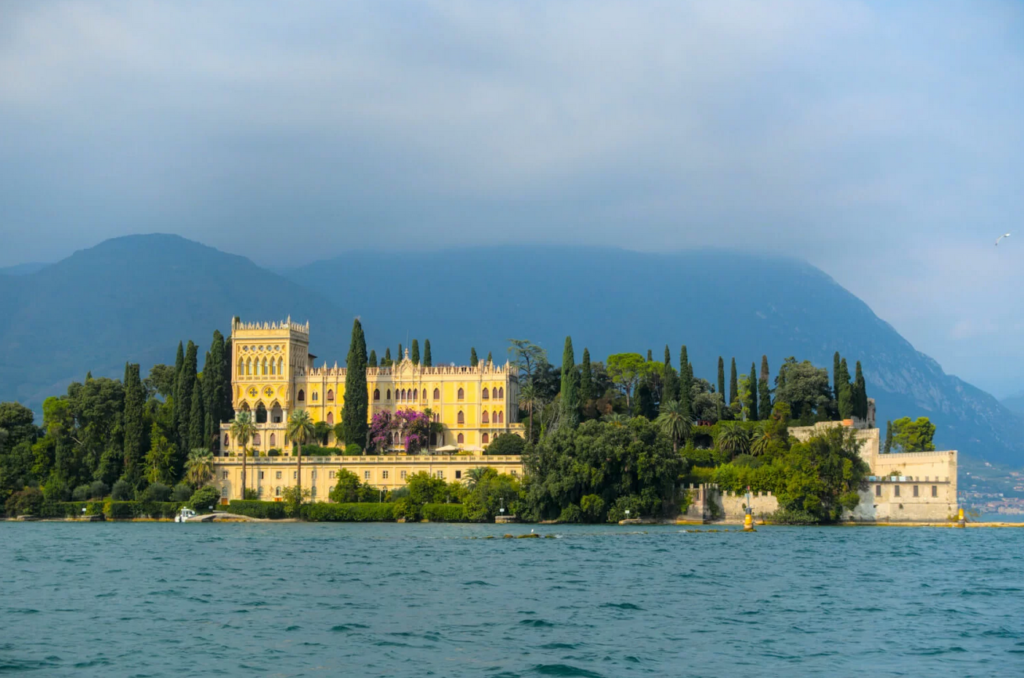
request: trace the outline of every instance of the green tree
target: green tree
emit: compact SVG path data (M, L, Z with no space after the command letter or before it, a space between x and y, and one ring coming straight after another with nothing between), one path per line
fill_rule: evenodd
M353 503L359 501L362 484L357 475L354 473L345 469L340 469L336 475L336 483L329 493L329 498L332 502L343 503Z
M203 369L203 376L201 380L204 393L204 409L207 416L207 423L204 433L206 444L202 447L211 447L215 451L220 449L220 424L228 419L224 414L225 388L230 396L230 380L225 384L223 376L226 372L230 374L230 366L225 364L229 361L225 354L225 344L223 336L220 332L215 330L213 334L210 351Z
M493 357L491 352L489 350L487 357L487 364L492 366L493 362Z
M674 400L662 404L659 415L655 421L672 443L674 452L678 452L680 442L690 437L692 424L682 403Z
M195 378L193 389L193 394L189 419L189 435L188 442L191 449L199 449L207 447L206 430L207 425L202 394L202 384L198 377Z
M470 366L475 367L477 366L479 361L477 355L475 347L471 347L470 362L469 361Z
M935 451L933 440L937 427L926 417L921 417L913 421L907 416L892 422L892 448L899 452Z
M286 434L288 439L297 447L297 485L301 504L302 468L302 446L312 440L315 435L315 427L307 409L293 411L289 417ZM363 393L367 392L364 386Z
M731 405L737 401L739 395L736 363L734 358L732 358L730 371L729 392L729 399L728 404Z
M236 445L242 446L242 468L241 483L243 490L242 496L244 500L244 492L246 487L247 473L247 460L248 454L247 445L253 438L256 432L256 426L249 411L243 411L235 414L234 420L232 421L230 429L232 438Z
M420 361L420 352L418 339L413 339L411 349L411 360L414 365L419 365Z
M139 487L143 478L143 465L145 450L145 394L140 377L140 365L128 363L125 368L124 387L125 392L123 421L124 437L124 467L122 476L135 490Z
M378 366L378 361L377 356L375 350L371 350L369 355L368 362L368 367L377 368Z
M816 367L808 361L797 363L794 357L788 357L780 368L776 383L776 402L786 403L790 408L793 418L806 422L813 421L816 415L820 418L827 413L831 402L831 391L829 387L827 370Z
M571 337L567 336L565 340L562 361L561 374L560 403L561 425L573 428L579 426L580 416L580 376L576 367Z
M846 382L842 380L841 373L841 358L840 353L836 351L833 357L833 399L837 402L839 401L841 386Z
M345 384L345 399L342 418L346 430L345 441L348 445L354 443L365 447L367 442L369 396L366 376L367 358L365 338L360 321L357 317L354 321L347 359L347 366Z
M233 365L232 348L232 341L230 337L224 340L223 359L221 363L220 391L222 399L217 412L217 431L219 440L219 424L229 422L234 418L232 378Z
M580 401L584 404L595 398L593 375L589 351L585 346L582 358L580 384Z
M716 445L719 450L728 453L730 458L734 458L739 455L749 453L751 446L751 440L750 435L746 428L736 424L731 425L721 425L716 441Z
M177 399L178 395L178 379L183 369L185 359L183 345L180 340L177 349L174 370L174 378L172 386L173 390L172 392L173 418L175 429L175 438L177 435L177 426L181 416L179 412L179 403Z
M720 355L718 359L717 384L717 394L718 392L721 396L723 406L725 396L726 398L724 368L724 360ZM722 406L719 406L717 415L719 420L723 419L724 415Z
M432 367L432 360L431 347L429 339L425 339L424 346L423 367Z
M533 383L534 374L539 366L548 363L545 350L528 340L520 339L509 339L509 346L508 351L511 365L519 379L519 384Z
M190 451L186 464L186 479L193 488L197 489L202 487L212 480L214 471L213 466L214 458L212 452L208 449L202 448L198 448Z
M866 390L866 383L862 371L861 362L857 360L855 370L855 378L853 387L854 391L853 404L853 414L860 419L866 420L868 413L868 404Z
M186 347L184 362L176 380L176 393L174 401L177 417L176 423L177 441L179 453L174 462L174 470L175 476L180 476L189 447L190 435L190 417L192 409L192 398L197 379L197 346L190 340Z
M688 360L688 354L686 345L681 346L679 376L680 380L678 390L680 402L687 414L687 418L692 420L693 416L693 373L692 366Z
M661 393L660 402L665 403L679 400L679 378L672 366L671 361L671 355L669 347L666 344L664 355L664 364L661 382Z
M767 356L763 354L758 384L759 405L758 409L762 419L768 419L771 413L772 409L771 393L769 385L770 374Z
M625 394L627 409L631 411L631 399L634 390L637 386L644 371L646 363L641 355L637 353L623 353L610 355L607 362L607 372L610 379Z
M533 427L534 410L540 403L536 387L531 383L527 383L520 388L519 397L519 405L526 408L528 413L528 440L533 441L532 431Z
M390 349L389 346L386 350L385 355L381 363L381 367L389 367L393 364L393 360L390 353Z
M758 383L755 364L752 362L750 373L748 378L749 398L747 405L750 412L750 420L755 421L759 420L759 406L757 389Z
M503 433L496 436L487 447L486 454L491 455L513 456L522 454L526 445L526 441L520 436L513 433Z
M883 451L882 452L883 454L887 454L891 453L893 444L893 425L891 420L888 420L886 428L886 434Z

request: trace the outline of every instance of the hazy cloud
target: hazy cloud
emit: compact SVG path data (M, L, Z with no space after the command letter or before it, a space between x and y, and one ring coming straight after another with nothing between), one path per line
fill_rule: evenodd
M1024 11L1019 3L807 2L529 2L203 3L6 3L0 7L0 210L5 245L0 265L58 257L112 235L168 230L274 265L300 263L354 246L419 247L518 241L585 242L649 250L713 244L796 254L824 268L949 369L997 391L1024 378L1024 364L1008 375L1001 356L1020 362L1021 328L963 335L966 327L1012 328L1024 307L1010 290L1024 284L1016 240L991 260L992 239L1022 221L1024 163Z

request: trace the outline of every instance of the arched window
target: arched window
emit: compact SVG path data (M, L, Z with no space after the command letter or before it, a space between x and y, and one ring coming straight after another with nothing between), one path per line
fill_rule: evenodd
M488 413L485 409L482 414L482 423L484 424L488 424L490 423Z
M391 393L390 389L387 389L386 394L386 398L389 402L391 399Z
M373 396L374 401L379 401L380 399L380 390L378 389L374 389Z
M498 412L498 421L499 425L504 423L503 410L502 412Z
M461 411L459 411L457 417L457 423L460 425L464 424L464 413Z
M496 399L500 397L497 388L492 388L493 397Z
M413 389L411 398L413 401L417 400L418 394L418 393L417 389Z
M305 400L305 395L304 390L300 389L298 392L297 397L297 401L300 402L304 402Z
M259 402L257 405L255 413L255 423L262 424L267 422L268 414L267 410L263 403Z
M283 365L283 357L282 357L278 359L278 372L279 376L284 374Z
M328 412L326 418L326 423L329 425L333 426L334 424L334 419L333 412Z
M504 391L503 387L501 388L499 388L498 395L497 397L503 399L504 397Z
M460 387L457 392L457 400L461 401L464 400L464 389Z
M482 389L482 399L489 399L489 391L486 387Z
M276 497L280 497L281 495L281 490L280 486L279 486L275 488L275 495Z
M226 448L230 446L230 439L228 434L224 434L223 446Z
M268 374L268 363L266 358L264 358L262 362L262 373L264 376Z
M272 432L269 437L269 443L271 447L275 447L276 445L276 435Z
M329 389L327 392L327 401L329 402L333 402L334 400L334 393L333 389Z
M270 375L273 375L272 376L276 374L276 362L272 357L269 364L270 368Z
M458 444L462 444L465 442L463 433L459 433L457 437L457 442Z
M436 387L433 392L433 399L436 400L440 400L440 390Z
M489 443L489 434L485 432L485 433L482 434L482 444L486 445L487 444Z
M238 375L241 376L245 374L244 367L244 359L240 358L239 357L238 370Z
M311 397L312 401L317 402L318 400L318 392L314 392L316 391L312 392Z
M258 432L253 434L253 445L258 447L261 443L261 438L259 433Z
M245 372L246 376L250 376L251 374L251 359L247 359L246 362L246 367Z

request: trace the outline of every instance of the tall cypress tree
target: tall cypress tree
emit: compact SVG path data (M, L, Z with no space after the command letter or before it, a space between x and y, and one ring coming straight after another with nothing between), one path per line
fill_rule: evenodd
M213 438L213 425L211 412L214 408L212 404L213 390L216 383L219 370L213 367L212 358L212 344L211 350L206 352L202 375L197 386L201 392L202 406L204 418L203 425L204 448L211 448L211 442ZM211 374L215 375L213 379L207 378Z
M731 363L729 390L730 388L729 397L729 403L730 405L738 399L738 378L735 358L732 358Z
M375 350L371 350L368 360L368 367L372 367L374 368L378 367L378 363L376 354Z
M857 360L855 370L854 393L854 415L862 420L866 420L868 412L868 406L866 390L866 383L862 371L861 362Z
M361 447L365 447L368 428L367 420L369 401L366 373L367 359L365 336L360 322L357 317L354 322L346 364L345 397L342 420L346 444L357 444Z
M593 392L594 388L592 370L589 350L585 347L582 358L580 386L580 402L584 404L595 397Z
M234 418L233 400L232 373L233 369L232 342L230 337L223 341L223 360L221 364L221 369L220 390L221 398L217 413L217 424L230 421Z
M385 355L381 363L381 366L389 367L393 364L393 360L390 353L390 349L389 346L386 350Z
M432 367L432 362L431 345L429 339L426 339L424 343L424 348L423 365L426 367Z
M123 421L124 435L124 470L123 479L133 487L138 489L143 477L143 468L145 429L144 415L145 395L140 376L140 364L126 364L124 383L125 392Z
M717 392L722 395L724 401L726 395L725 390L724 361L723 358L720 355L718 359L717 376Z
M883 451L884 454L890 454L893 442L892 420L887 421L886 434L884 446Z
M749 416L751 421L756 421L760 419L758 411L759 407L757 387L758 382L755 363L752 362L750 373L748 378L749 408L750 412Z
M850 419L854 414L854 396L853 387L851 383L846 359L842 357L836 380L839 387L838 409L841 419Z
M770 417L772 410L772 406L769 382L770 374L767 356L763 354L760 375L758 383L759 407L759 412L761 419L766 420Z
M207 395L206 408L210 421L210 425L207 434L208 445L213 441L213 450L219 450L219 427L220 423L227 420L223 415L224 387L223 375L226 371L230 372L230 366L224 366L229 360L225 354L225 342L223 336L218 330L214 330L208 362L203 371L204 376L203 385Z
M413 339L411 347L411 360L414 365L419 365L420 359L420 353L418 339Z
M172 387L173 400L172 407L172 417L173 427L176 433L178 424L180 418L178 398L178 380L184 365L184 351L183 344L180 340L177 350L174 369L174 379Z
M838 403L841 385L841 380L840 376L841 372L841 360L840 353L836 351L833 358L833 399Z
M666 403L672 401L678 400L679 379L671 363L671 354L668 346L666 344L664 355L664 364L662 384L662 391L661 402Z
M402 362L404 359L403 345L400 342L398 345L398 352L396 360L398 362Z
M487 357L487 364L493 364L493 359L492 354L489 350Z
M688 354L686 345L682 345L680 356L680 381L678 389L679 399L684 408L684 413L687 419L692 418L692 398L693 376L692 367L688 360Z
M177 441L179 458L175 463L175 476L180 475L180 471L189 448L190 432L190 417L192 406L193 390L197 380L197 346L189 339L186 350L182 368L177 377L177 384L175 401L178 418L176 425L178 437Z
M202 394L202 383L198 376L194 380L189 421L189 427L188 450L197 449L209 447L206 438L206 419Z
M561 374L561 424L570 428L578 427L580 419L580 375L576 368L571 337L567 336L564 345Z
M651 349L648 349L647 354L647 362L652 362L653 358Z
M479 361L476 352L475 347L471 347L470 362L470 366L475 367L477 366Z

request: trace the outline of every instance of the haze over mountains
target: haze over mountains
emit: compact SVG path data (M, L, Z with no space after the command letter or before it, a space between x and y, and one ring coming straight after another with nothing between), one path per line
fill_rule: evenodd
M741 374L767 353L773 373L788 355L831 368L833 351L839 350L849 361L862 360L870 394L878 402L880 422L902 416L929 416L938 426L936 444L977 458L1019 465L1024 459L1024 429L1020 420L992 396L942 371L937 363L914 348L864 304L820 270L796 260L719 251L648 254L599 248L526 246L422 252L354 252L275 275L248 260L176 236L150 235L113 239L44 268L19 275L0 275L0 309L8 321L0 330L0 400L18 399L39 411L43 397L62 393L70 381L91 373L120 377L126 360L144 364L172 361L178 340L192 338L204 349L214 328L227 334L233 314L248 320L310 320L312 351L330 364L343 363L353 316L361 316L370 346L382 355L385 347L430 338L435 362L466 362L472 345L483 358L489 351L503 361L509 337L530 339L545 347L557 365L565 335L572 335L578 356L588 346L594 360L604 360L609 353L652 349L659 359L667 343L677 363L680 344L686 343L698 377L713 378L718 356L735 357Z

